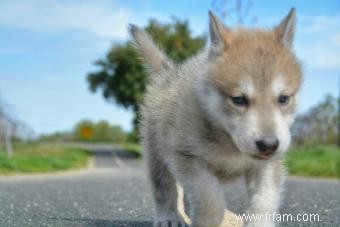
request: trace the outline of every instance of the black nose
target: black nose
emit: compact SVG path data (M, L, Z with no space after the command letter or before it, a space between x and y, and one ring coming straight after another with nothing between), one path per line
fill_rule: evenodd
M261 154L268 155L270 155L274 153L277 149L279 145L279 142L276 138L275 140L260 140L256 141L256 145Z

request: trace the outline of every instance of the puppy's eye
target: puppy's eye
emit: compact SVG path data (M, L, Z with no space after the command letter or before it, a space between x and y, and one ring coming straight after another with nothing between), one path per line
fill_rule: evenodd
M287 105L289 103L290 99L290 97L286 95L280 95L278 99L279 104L283 105Z
M231 97L232 102L236 105L239 106L246 106L248 105L248 101L247 97L243 96L234 96L236 97Z

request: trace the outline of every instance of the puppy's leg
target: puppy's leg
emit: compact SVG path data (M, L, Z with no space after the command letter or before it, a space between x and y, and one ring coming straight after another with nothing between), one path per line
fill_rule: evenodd
M184 206L184 210L187 216L189 217L190 213L190 203L187 193L185 193L183 199Z
M250 195L250 206L248 210L248 214L253 214L258 216L260 220L253 220L248 223L247 226L270 227L275 226L275 215L279 207L281 190L282 183L283 181L284 171L279 161L275 162L269 163L264 167L260 169L252 169L247 172L246 177L246 183L249 195Z
M221 186L217 178L207 170L205 166L196 163L192 163L190 162L182 162L178 168L180 172L178 173L178 177L184 190L185 195L189 201L190 207L190 216L192 227L216 227L220 225L223 220L225 205L224 194Z
M184 227L185 223L178 213L177 204L177 191L176 182L173 176L169 171L168 168L160 158L155 154L150 153L148 163L149 171L153 192L156 208L156 216L154 226L157 227Z

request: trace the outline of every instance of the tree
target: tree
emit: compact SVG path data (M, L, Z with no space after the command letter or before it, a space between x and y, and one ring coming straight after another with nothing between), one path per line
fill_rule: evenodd
M33 135L30 129L22 122L17 119L14 114L10 107L7 103L3 101L1 97L0 98L0 147L3 146L7 152L7 153L10 157L13 153L13 149L12 142L15 140L19 140L23 138L29 138L29 135Z
M211 7L216 14L223 20L227 19L229 23L232 22L236 22L236 24L241 25L248 23L253 24L257 22L257 17L251 12L255 2L255 0L212 0L211 3Z
M298 116L297 117L292 129L295 142L301 145L312 144L324 143L329 144L336 144L337 142L338 134L337 123L339 119L338 106L339 99L328 95L324 100L312 108L307 112Z
M6 150L8 155L10 156L13 154L12 141L13 132L15 127L16 127L15 122L12 121L6 114L2 109L0 106L0 144L4 143L3 144Z
M101 90L103 97L109 101L113 101L122 106L133 110L135 114L134 124L136 129L137 118L138 114L139 106L143 98L147 81L147 74L144 72L143 67L136 52L128 42L120 45L114 45L110 51L104 59L98 60L95 64L99 67L99 71L88 74L87 79L90 86L90 90L94 92ZM161 24L154 20L150 20L145 29L151 36L175 62L180 62L197 53L203 46L205 42L205 38L201 36L196 37L192 37L187 21L181 21L175 18L173 24Z
M8 104L3 101L0 96L0 146L4 146L5 150L6 150L8 155L11 156L13 153L13 149L12 142L15 138L18 133L18 129L24 125L12 116L14 115L10 113L13 113L8 109Z

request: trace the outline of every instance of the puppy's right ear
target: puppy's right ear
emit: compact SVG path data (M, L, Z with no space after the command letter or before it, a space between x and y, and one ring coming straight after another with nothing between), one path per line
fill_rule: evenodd
M138 27L130 23L129 27L129 31L132 36L134 40L134 43L133 41L134 46L138 51L142 58L145 62L144 62L147 68L151 73L152 74L159 74L163 69L167 69L171 67L172 67L172 63L167 57L155 44L148 34L144 31Z
M231 43L232 39L232 32L225 26L223 24L210 10L209 12L209 21L210 39L211 43L210 52L210 56L216 56L220 54L225 50L228 48Z
M274 30L275 33L282 45L287 48L292 48L295 30L296 17L295 8L292 8L288 14L282 21Z

